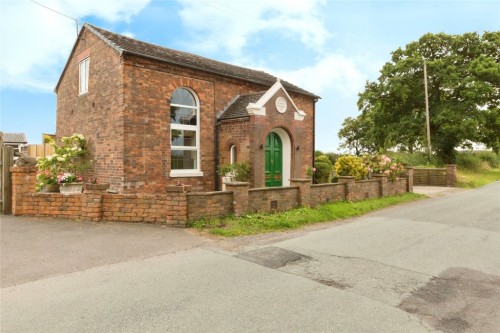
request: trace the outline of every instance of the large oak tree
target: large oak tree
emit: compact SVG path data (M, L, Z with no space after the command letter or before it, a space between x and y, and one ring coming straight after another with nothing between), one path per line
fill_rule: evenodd
M367 82L364 91L359 94L358 106L361 113L356 119L347 119L339 133L343 146L358 151L366 150L396 148L412 151L426 146L425 105L423 66L424 58L427 64L431 141L433 149L445 162L453 162L455 148L475 142L483 143L498 152L500 148L500 32L486 32L481 36L476 33L467 33L462 35L426 34L416 41L394 51L391 60L384 65L376 82Z

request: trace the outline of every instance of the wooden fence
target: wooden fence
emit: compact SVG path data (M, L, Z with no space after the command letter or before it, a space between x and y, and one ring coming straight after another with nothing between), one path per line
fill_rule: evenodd
M456 186L456 165L447 165L446 168L414 168L413 181L413 185L418 186L445 186L451 187Z
M3 143L1 143L0 150L0 209L2 214L11 214L12 210L12 184L11 177L10 168L13 164L13 147L3 146Z
M27 153L29 156L38 157L45 157L54 153L54 148L49 144L29 144L27 147Z

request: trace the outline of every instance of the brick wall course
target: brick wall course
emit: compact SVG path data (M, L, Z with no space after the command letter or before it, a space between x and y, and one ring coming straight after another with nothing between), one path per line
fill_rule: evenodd
M78 42L57 87L57 138L80 132L88 138L91 159L94 165L90 172L102 182L110 182L112 190L122 193L165 193L166 186L179 182L192 186L194 191L210 191L216 188L214 133L217 114L223 110L233 98L239 95L268 90L270 86L248 82L215 74L194 70L128 54L120 55L92 33L86 31ZM170 178L170 109L169 100L175 88L186 87L192 89L200 100L201 153L200 164L203 177ZM273 127L284 127L293 133L294 144L300 142L301 151L293 151L292 176L300 176L312 159L313 135L313 110L315 101L312 97L289 92L294 101L307 115L303 122L286 120L293 112L283 116L273 110L265 127L261 119L252 125L247 124L245 139L240 135L225 137L220 149L220 161L226 160L226 146L230 140L238 140L240 161L250 160L255 153L259 155L253 172L259 175L263 170L263 152L256 149L255 144L263 141ZM78 96L78 57L83 54L90 54L89 89L87 94ZM263 186L262 180L252 179L256 186ZM255 139L253 133L257 128L260 131Z
M250 189L248 198L249 204L248 208L249 212L254 212L263 213L277 211L285 211L298 207L298 198L299 192L298 187L282 187L280 188L270 188Z
M99 221L159 223L177 227L184 227L188 221L203 218L212 218L229 214L242 215L253 212L264 213L289 210L299 206L301 202L308 202L313 207L323 203L345 200L359 200L399 194L406 192L411 178L400 178L394 181L383 179L355 182L353 177L339 177L340 183L315 185L307 184L305 179L296 179L291 181L302 186L249 189L249 183L236 182L227 184L231 191L202 193L191 193L192 187L188 185L178 186L167 186L165 194L112 194L93 191L70 195L64 195L57 193L34 193L36 174L36 167L12 167L13 201L13 215L30 215ZM385 190L380 189L384 182ZM302 187L309 186L308 190Z

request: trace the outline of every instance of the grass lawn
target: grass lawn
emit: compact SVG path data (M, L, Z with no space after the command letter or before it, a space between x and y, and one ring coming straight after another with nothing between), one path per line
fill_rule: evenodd
M458 169L457 182L457 186L464 188L475 188L500 180L500 168L494 168L494 169L474 171L463 169Z
M425 198L426 196L414 193L406 193L401 195L367 200L355 202L341 202L326 204L313 208L299 208L289 211L272 214L251 214L239 217L230 216L222 218L208 220L204 219L189 223L188 226L203 230L207 230L214 235L219 235L227 237L263 233L281 230L295 229L307 224L337 220L361 215L375 210L402 203Z

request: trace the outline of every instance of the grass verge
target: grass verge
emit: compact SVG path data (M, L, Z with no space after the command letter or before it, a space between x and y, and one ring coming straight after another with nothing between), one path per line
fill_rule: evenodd
M200 230L206 230L213 234L228 237L235 236L256 234L282 230L295 229L307 224L337 220L357 216L393 205L425 198L426 196L414 193L406 193L401 195L354 202L339 202L321 205L315 208L299 208L283 212L271 214L262 214L256 213L238 217L231 216L214 219L204 219L189 223L188 226L196 228Z
M458 169L457 180L457 186L463 188L476 188L500 180L500 168L495 168L493 169L474 170Z

